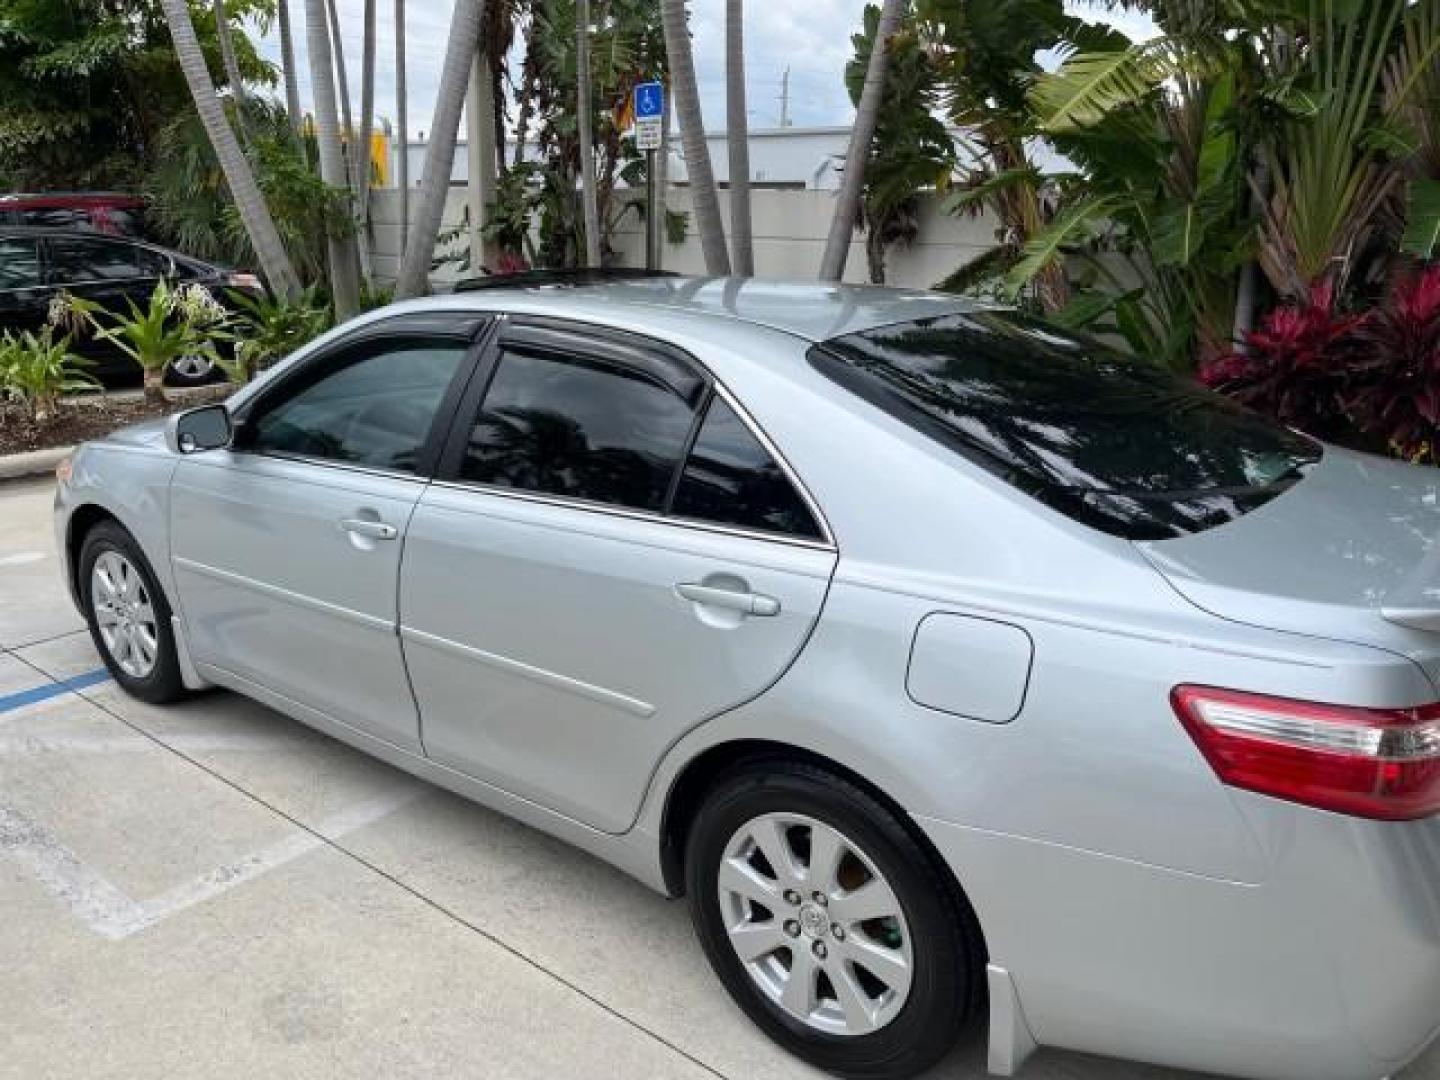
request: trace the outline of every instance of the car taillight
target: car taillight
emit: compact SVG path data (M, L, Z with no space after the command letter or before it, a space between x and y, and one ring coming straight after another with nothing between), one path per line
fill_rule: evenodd
M260 278L253 273L234 272L227 274L226 281L227 286L239 289L259 290L263 287Z
M1329 705L1201 686L1181 685L1170 695L1177 715L1221 780L1228 785L1339 813L1385 820L1411 820L1440 813L1440 702L1415 708L1375 709Z

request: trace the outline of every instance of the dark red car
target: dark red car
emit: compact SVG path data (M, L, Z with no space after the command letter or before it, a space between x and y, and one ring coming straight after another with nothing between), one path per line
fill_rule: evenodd
M20 226L84 231L124 237L145 238L144 219L145 201L138 196L111 192L78 192L74 193L23 193L0 195L0 226Z

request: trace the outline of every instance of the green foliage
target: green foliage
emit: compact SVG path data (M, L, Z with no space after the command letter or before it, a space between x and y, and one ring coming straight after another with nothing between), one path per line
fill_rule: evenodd
M919 231L919 191L947 186L956 163L955 147L943 122L934 115L939 102L939 72L922 43L912 18L889 42L890 55L885 90L867 160L861 206L871 282L884 283L886 250L894 243L912 243ZM862 33L852 36L855 53L845 69L846 85L853 104L858 103L878 30L880 8L872 3L865 8Z
M158 134L159 160L143 181L150 202L152 223L163 239L183 251L222 264L253 266L257 262L210 142L197 115L191 108L174 117ZM325 185L293 138L284 109L253 96L246 99L247 151L259 184L283 242L302 280L321 283L327 279L327 237L347 235L354 227L346 191Z
M238 323L231 328L231 335L236 344L233 357L218 350L215 358L232 382L242 384L326 331L334 324L333 314L328 304L321 301L316 286L310 286L293 303L267 294L258 297L233 291L229 297L239 310Z
M98 387L98 383L85 370L89 362L71 353L69 335L56 339L52 328L47 326L37 333L28 331L15 334L8 330L0 332L0 395L17 398L24 403L32 420L43 421L52 413L60 394Z
M159 0L3 0L0 4L0 186L23 189L131 187L157 157L157 136L163 127L191 105ZM245 78L258 84L274 83L275 70L260 58L242 29L242 19L269 19L274 0L238 0L228 6L238 61ZM194 3L191 15L217 81L223 82L211 6Z

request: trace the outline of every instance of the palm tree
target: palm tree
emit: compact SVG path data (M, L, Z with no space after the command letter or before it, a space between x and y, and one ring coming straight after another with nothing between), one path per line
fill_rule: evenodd
M376 0L364 0L361 87L361 115L359 135L352 147L352 155L356 185L356 213L358 246L363 280L369 283L372 279L369 237L369 203L372 171L371 164L371 143L374 124L374 93L376 58Z
M396 91L396 139L399 150L396 179L399 195L399 234L400 252L404 252L408 242L409 204L408 120L405 27L405 0L395 0L395 69ZM280 0L282 7L286 0Z
M403 256L395 291L396 300L419 296L425 292L453 166L456 138L471 68L475 58L485 0L455 0L429 141L422 173L416 217Z
M277 0L277 8L281 53L287 112L292 131L298 143L302 141L303 133L302 129L303 117L300 103L291 24L287 0Z
M492 74L490 49L478 47L472 69L466 107L468 166L468 194L470 269L475 275L491 263L489 249L493 246L485 234L495 196L497 168L495 81Z
M271 289L284 300L292 300L300 294L300 283L247 160L220 104L193 25L186 0L163 0L163 7L181 67L198 113L218 159L242 222Z
M590 0L576 0L576 44L578 133L586 256L586 266L599 267L602 263L600 226L594 166L593 119L591 99L590 46Z
M316 135L319 152L321 178L326 184L343 189L347 187L347 178L340 136L335 93L334 72L325 0L306 0L306 29L314 99ZM348 240L331 236L328 241L328 254L333 302L337 319L344 320L354 316L360 310L360 294L357 267L352 246L353 237ZM166 0L167 3L183 3L185 0Z
M213 11L216 23L216 31L222 63L235 107L236 125L242 138L248 140L244 115L245 95L243 80L238 64L230 32L229 22L224 0L214 0Z
M851 239L858 216L864 181L864 171L884 92L890 40L899 25L905 0L884 0L877 31L846 155L841 187L822 258L819 278L825 281L839 281L843 274Z
M731 271L712 167L705 138L687 19L685 0L660 0L661 15L674 99L682 130L682 143L697 225L708 274L728 275Z
M743 31L743 0L727 0L726 33L727 127L732 252L735 274L753 277L754 269L750 199L750 187Z

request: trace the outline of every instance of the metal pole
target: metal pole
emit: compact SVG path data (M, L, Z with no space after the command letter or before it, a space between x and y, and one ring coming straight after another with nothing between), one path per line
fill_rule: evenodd
M663 211L660 197L657 173L657 151L652 149L646 151L646 269L653 272L661 270L662 254L662 245Z

